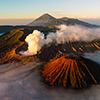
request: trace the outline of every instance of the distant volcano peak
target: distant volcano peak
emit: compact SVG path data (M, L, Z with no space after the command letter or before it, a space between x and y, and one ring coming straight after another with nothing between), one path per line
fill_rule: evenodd
M41 16L30 23L27 25L32 26L52 26L64 24L67 25L75 25L75 24L84 26L89 27L99 27L97 25L93 25L79 20L77 19L72 18L64 17L58 19L54 17L47 13L46 13L42 15Z
M49 14L47 13L46 13L41 16L39 17L48 17L56 19L57 18L55 18Z
M55 18L49 14L47 13L44 14L37 19L35 20L50 20L57 19Z

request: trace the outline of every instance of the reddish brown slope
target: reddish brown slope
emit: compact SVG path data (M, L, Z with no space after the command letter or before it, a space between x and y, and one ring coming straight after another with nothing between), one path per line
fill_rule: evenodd
M57 59L52 60L48 63L44 65L43 70L42 72L46 82L50 84L51 85L57 85L66 87L79 88L83 88L87 87L92 84L96 84L96 83L100 82L100 80L99 76L100 76L99 72L100 70L100 66L94 62L91 61L82 57L74 56L63 56Z

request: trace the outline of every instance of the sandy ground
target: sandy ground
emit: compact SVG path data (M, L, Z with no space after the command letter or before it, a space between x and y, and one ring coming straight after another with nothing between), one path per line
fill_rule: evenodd
M0 65L0 100L100 100L100 85L94 85L89 88L83 90L65 89L61 87L51 87L43 83L41 75L41 66L39 66L43 63L37 62L33 62L28 64L20 63L15 63ZM95 58L96 60L98 56L92 55L94 54L86 54L86 57L89 58L89 57L92 58L95 56Z

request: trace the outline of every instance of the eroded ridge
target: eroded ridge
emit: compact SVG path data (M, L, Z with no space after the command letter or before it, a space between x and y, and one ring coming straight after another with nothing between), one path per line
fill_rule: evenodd
M100 78L98 78L100 75L99 73L100 69L99 65L94 62L91 61L82 57L77 56L73 55L70 56L66 55L68 56L63 56L59 58L51 60L49 63L45 64L43 68L42 75L43 75L45 79L45 83L46 82L53 86L53 85L57 85L66 87L79 88L85 88L92 84L97 84L100 80Z

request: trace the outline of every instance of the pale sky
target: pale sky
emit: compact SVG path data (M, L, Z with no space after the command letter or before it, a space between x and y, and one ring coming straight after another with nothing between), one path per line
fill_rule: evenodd
M100 21L100 0L0 0L0 24L8 24L6 23L10 24L10 23L14 24L18 24L18 22L21 24L21 20L22 22L22 24L26 24L26 23L31 21L31 19L34 19L45 13L48 13L54 16L55 17L59 18L64 16L65 17L77 18L86 19L92 19L96 21L97 19L97 22ZM20 21L18 21L14 20L16 19L20 19ZM4 20L5 19L7 20ZM25 20L26 19L28 20ZM92 22L93 24L93 21Z

